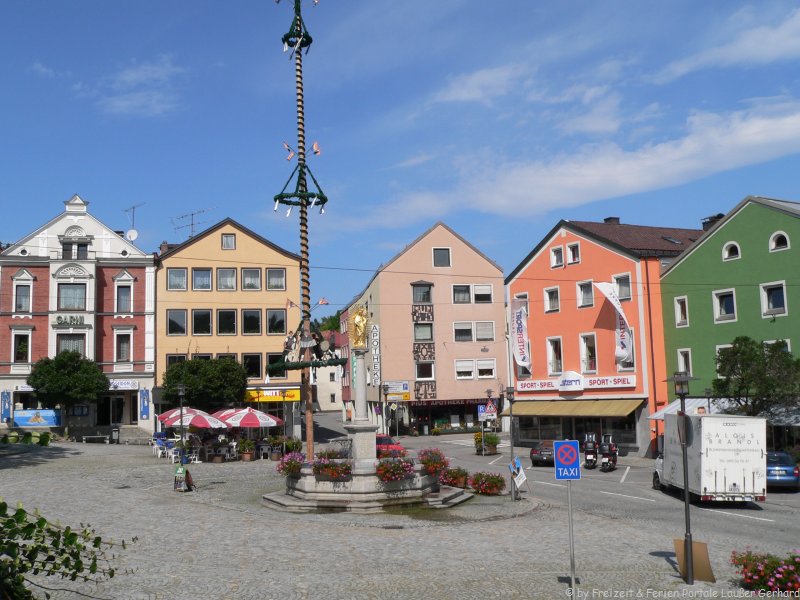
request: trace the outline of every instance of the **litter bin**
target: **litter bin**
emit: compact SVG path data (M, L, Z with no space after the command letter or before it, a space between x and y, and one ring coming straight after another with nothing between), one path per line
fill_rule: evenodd
M111 433L110 443L117 444L119 444L120 429L118 428L112 428Z

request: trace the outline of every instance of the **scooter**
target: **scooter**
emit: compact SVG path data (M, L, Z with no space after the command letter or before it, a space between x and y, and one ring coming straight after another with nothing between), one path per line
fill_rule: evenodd
M611 434L603 434L599 449L601 457L601 471L607 472L615 469L617 464L618 452L617 446L613 439Z
M584 456L585 468L590 469L595 468L597 461L597 448L596 433L590 432L585 434L584 447Z

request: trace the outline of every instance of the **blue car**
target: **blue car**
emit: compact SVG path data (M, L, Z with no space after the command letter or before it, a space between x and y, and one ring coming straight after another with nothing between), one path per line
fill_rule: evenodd
M800 470L795 462L793 456L786 452L767 452L767 486L773 488L785 488L800 492Z

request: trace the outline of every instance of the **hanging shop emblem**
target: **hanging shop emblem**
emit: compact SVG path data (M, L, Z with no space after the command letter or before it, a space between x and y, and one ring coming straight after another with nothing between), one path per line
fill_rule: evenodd
M376 324L372 324L370 328L369 338L369 342L372 358L371 382L373 386L380 386L381 382L381 367L380 344L380 327Z

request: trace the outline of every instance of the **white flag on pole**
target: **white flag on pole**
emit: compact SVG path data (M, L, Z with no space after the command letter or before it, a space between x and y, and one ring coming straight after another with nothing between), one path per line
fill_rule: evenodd
M595 282L594 285L605 297L615 309L616 315L615 348L615 356L617 363L621 363L630 361L632 357L632 341L630 328L614 285L607 282Z
M529 340L527 326L527 319L528 313L524 301L514 300L520 306L511 312L512 322L511 327L512 345L514 358L517 365L530 369L531 367L531 359L529 351Z

